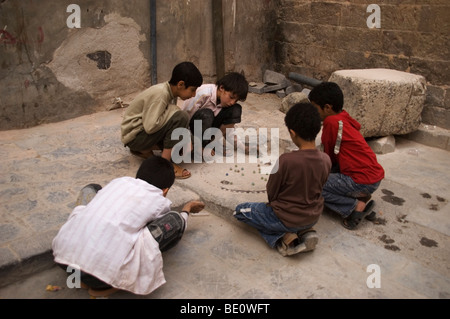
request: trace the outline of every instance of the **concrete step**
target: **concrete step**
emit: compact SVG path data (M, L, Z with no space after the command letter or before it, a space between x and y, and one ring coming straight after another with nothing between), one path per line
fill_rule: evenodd
M450 151L450 130L438 127L433 125L427 124L421 124L419 128L415 131L411 133L404 135L403 137L421 144L445 150Z

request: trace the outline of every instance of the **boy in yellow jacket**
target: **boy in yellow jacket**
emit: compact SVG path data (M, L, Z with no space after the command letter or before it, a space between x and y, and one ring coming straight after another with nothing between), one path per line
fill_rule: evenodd
M170 81L162 83L152 86L139 94L130 104L125 113L121 126L121 139L123 144L130 149L133 154L145 158L151 157L153 150L162 149L161 157L171 161L172 149L180 140L176 139L172 139L172 132L178 128L189 128L189 116L177 106L176 100L178 97L184 100L194 97L197 89L203 82L203 78L200 72L194 64L190 62L182 62L173 69L172 76ZM190 172L173 163L176 178L180 178L184 179L190 177Z

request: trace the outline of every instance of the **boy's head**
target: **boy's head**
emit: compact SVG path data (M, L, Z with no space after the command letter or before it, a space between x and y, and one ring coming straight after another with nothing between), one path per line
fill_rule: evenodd
M306 141L314 141L321 128L321 119L318 111L316 107L309 103L297 103L290 108L286 114L285 119L285 123L288 129L293 131L301 138Z
M175 178L174 168L171 162L161 157L157 156L152 156L144 160L137 172L136 177L138 179L140 179L162 190L171 188L170 187L174 184Z
M319 111L322 118L324 118L323 111L325 114L327 110L334 112L336 114L341 112L343 108L344 100L343 93L340 87L336 83L332 82L322 82L322 83L313 88L309 94L309 99L316 107L320 107Z
M169 80L169 84L177 88L179 97L184 100L195 96L197 88L201 86L203 82L203 77L201 73L198 69L193 63L189 62L182 62L175 66L172 72L171 80Z
M218 92L218 96L220 99L222 106L229 106L233 105L239 101L245 101L247 97L248 91L248 83L244 75L236 72L233 72L226 75L222 78L218 80L216 84Z

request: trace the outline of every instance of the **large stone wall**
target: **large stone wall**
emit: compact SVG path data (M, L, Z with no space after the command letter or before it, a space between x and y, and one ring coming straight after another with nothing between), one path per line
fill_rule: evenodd
M173 66L187 60L195 63L203 74L206 82L216 81L216 74L213 38L213 22L211 0L185 0L156 1L156 66L151 65L153 60L150 33L150 0L57 0L26 1L22 0L2 0L0 7L0 130L23 128L67 119L107 109L116 97L131 96L152 84L153 75L157 75L157 82L169 80ZM225 70L244 72L249 79L260 79L264 70L274 65L274 46L269 44L273 40L277 1L265 0L223 0ZM75 11L67 9L70 4L77 4L80 8L80 28L69 28L67 21Z
M152 74L156 73L158 82L167 80L175 63L187 60L194 62L205 76L205 82L214 82L216 78L216 64L214 50L212 5L210 0L157 0L156 17L156 66L152 65L152 50L150 38L150 0L58 0L2 0L0 6L0 130L30 127L42 123L58 121L106 109L116 97L131 95L151 85ZM313 0L223 0L223 10L225 71L244 72L249 81L260 82L265 70L270 69L284 73L295 72L326 81L334 71L345 69L386 68L418 74L426 78L428 95L422 117L424 122L450 129L450 74L449 70L450 4L449 0L384 0L379 3L381 10L381 28L368 29L366 22L370 14L366 12L368 5L375 1L353 0L349 1ZM73 2L81 7L81 28L68 28L66 21L70 15L66 9Z
M280 0L276 49L277 70L285 74L293 72L326 81L335 70L347 69L384 68L413 73L424 76L427 81L427 98L422 117L423 122L450 129L450 24L447 20L450 16L450 2L446 0L424 1L393 0L373 1L354 0L346 1L318 0ZM371 10L367 11L368 5L378 3L380 10L380 28L369 28L366 20L373 21L371 16L375 11Z

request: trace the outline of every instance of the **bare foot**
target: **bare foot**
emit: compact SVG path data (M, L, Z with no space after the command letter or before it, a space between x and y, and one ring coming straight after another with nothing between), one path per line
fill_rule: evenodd
M366 207L366 203L362 201L359 201L359 199L355 208L355 211L359 211L360 212L364 211L365 207Z
M191 173L186 169L185 169L174 163L173 164L175 175L175 177L179 179L186 179L190 177L191 177Z

